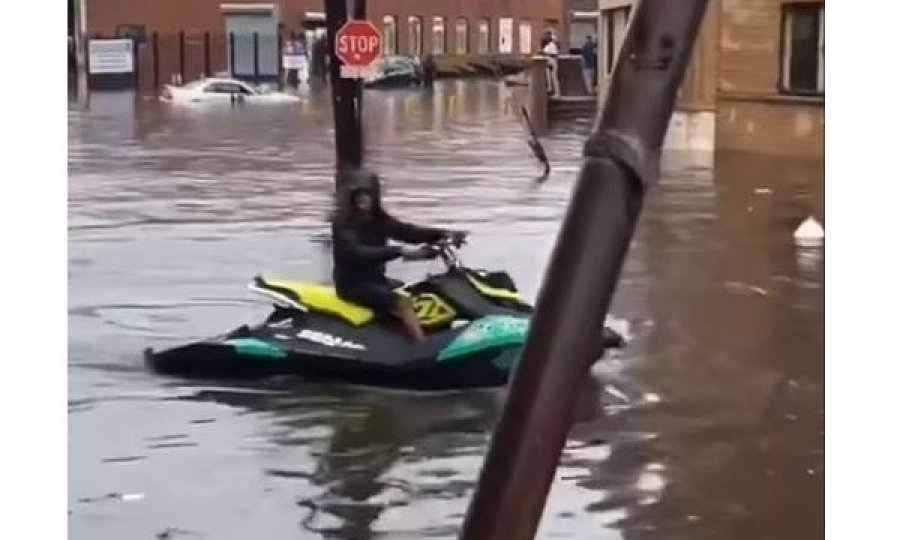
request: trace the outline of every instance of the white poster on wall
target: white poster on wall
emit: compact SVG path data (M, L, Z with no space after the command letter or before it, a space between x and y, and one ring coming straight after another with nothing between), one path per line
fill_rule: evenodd
M498 47L498 52L501 53L509 54L513 52L513 18L499 18Z
M132 73L134 69L133 40L129 39L92 39L88 41L89 70L90 74L113 74Z

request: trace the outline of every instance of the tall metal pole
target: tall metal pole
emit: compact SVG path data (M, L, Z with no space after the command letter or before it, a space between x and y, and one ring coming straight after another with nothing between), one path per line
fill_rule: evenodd
M186 76L186 53L185 49L186 41L185 32L181 31L178 35L179 45L178 43L179 51L179 79L178 84L184 84Z
M578 393L601 344L601 332L641 208L645 190L656 180L661 146L707 2L703 0L641 0L624 41L604 110L584 146L584 162L540 293L527 343L513 379L503 414L495 430L478 485L465 520L462 539L486 539L522 540L534 538L561 452L570 428Z
M89 87L88 80L87 43L87 0L74 0L76 3L76 12L74 16L75 27L74 32L76 63L77 91L78 102L81 109L86 109L89 105Z
M354 79L345 79L340 76L341 63L335 52L335 37L338 30L348 19L348 0L325 0L328 55L329 53L329 70L335 130L335 148L338 174L336 180L338 190L343 178L342 171L351 171L360 169L363 164L362 105L362 81ZM366 0L355 0L350 14L357 19L364 19L366 14Z

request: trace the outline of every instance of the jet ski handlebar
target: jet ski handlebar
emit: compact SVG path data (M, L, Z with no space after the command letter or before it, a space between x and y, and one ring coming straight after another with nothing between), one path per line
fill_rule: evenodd
M455 269L461 267L461 261L457 255L456 250L466 243L465 238L452 238L446 237L429 245L435 252L436 256L440 257L449 269Z

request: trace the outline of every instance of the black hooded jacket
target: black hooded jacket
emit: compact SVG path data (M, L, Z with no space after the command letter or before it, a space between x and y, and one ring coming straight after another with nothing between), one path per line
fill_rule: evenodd
M352 211L344 211L337 214L332 221L332 232L334 269L333 276L336 287L340 290L361 283L385 280L385 262L401 257L402 252L400 247L387 245L388 239L414 244L437 242L448 232L444 230L417 226L403 222L390 215L381 208L379 201L375 197L371 213L367 216L358 214Z

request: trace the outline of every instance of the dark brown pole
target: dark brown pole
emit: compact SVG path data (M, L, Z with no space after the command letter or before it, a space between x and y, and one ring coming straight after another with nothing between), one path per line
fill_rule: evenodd
M158 33L153 31L152 38L152 48L153 62L152 66L153 70L153 78L154 90L158 90L159 86L159 46Z
M259 83L259 78L260 74L259 69L259 36L257 32L253 32L253 55L254 83L258 85Z
M335 142L337 167L338 171L336 182L341 183L341 171L359 170L363 163L363 150L361 116L362 86L361 81L341 78L340 73L341 62L335 53L335 35L348 18L347 0L325 0L329 70L335 128ZM365 19L365 0L356 0L351 12L354 18Z
M234 78L236 75L234 71L235 67L235 37L233 32L229 32L229 75Z
M179 75L180 77L179 84L184 84L185 80L186 71L185 67L186 65L185 52L185 32L181 31L179 34Z
M212 76L211 69L211 50L210 45L211 39L210 32L206 31L204 34L204 74L207 78Z
M601 346L601 332L640 211L645 189L656 180L660 148L704 12L707 0L642 0L626 35L603 114L584 146L583 165L538 300L529 335L500 420L494 433L481 476L463 527L462 539L530 540L535 536L564 443L571 425L578 393Z
M277 28L276 37L276 45L277 49L276 53L277 71L277 83L279 88L283 89L283 57L282 59L283 51L283 42L282 44L284 24L280 23Z
M136 95L140 95L140 64L139 43L138 38L132 37L132 45L133 67L133 82Z

